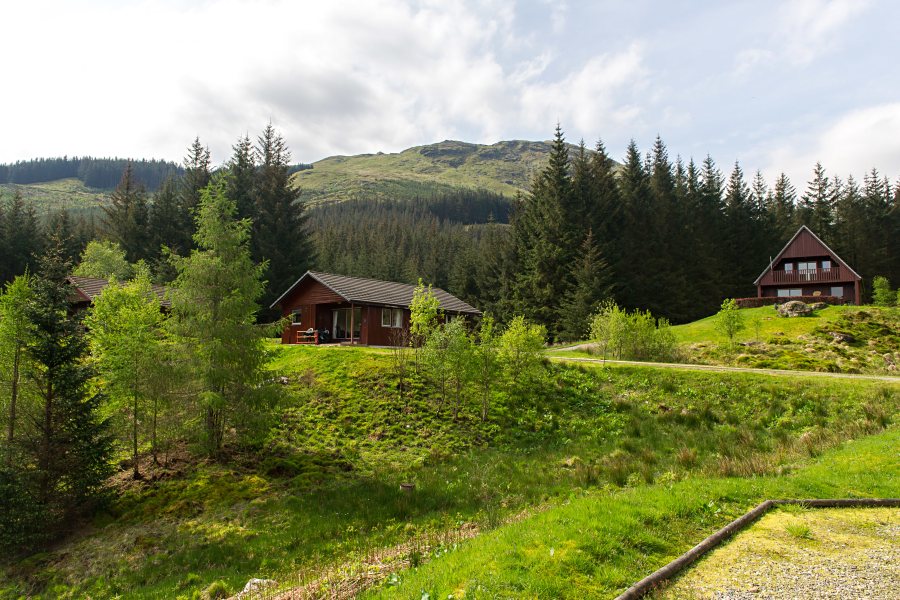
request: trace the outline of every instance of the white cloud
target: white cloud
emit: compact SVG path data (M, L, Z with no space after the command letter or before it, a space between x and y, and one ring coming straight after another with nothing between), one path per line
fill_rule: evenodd
M781 3L773 17L774 27L766 33L761 47L746 48L737 52L734 61L734 75L741 78L757 67L769 65L782 61L794 66L804 66L838 48L841 30L855 17L863 13L869 6L869 0L789 0Z
M225 161L237 136L258 133L269 120L284 134L296 160L315 160L330 154L393 150L454 136L484 142L526 134L548 136L558 118L567 126L597 134L604 126L630 123L640 112L629 101L629 89L640 82L646 71L639 45L584 60L569 72L551 74L555 52L544 48L528 53L530 33L513 30L515 6L504 0L488 3L453 1L354 0L322 3L230 0L183 5L159 0L83 3L33 1L5 9L4 22L17 24L0 35L0 54L16 58L6 62L4 94L0 96L1 161L37 156L84 154L180 158L195 135L211 147L215 161ZM516 52L518 60L511 63L497 53ZM565 10L551 18L561 26L565 24Z
M893 179L900 176L900 103L890 103L854 110L840 117L818 136L795 138L783 141L768 151L766 174L771 179L780 171L786 172L797 187L802 189L816 162L821 162L830 174L845 178L851 174L859 180L874 167Z

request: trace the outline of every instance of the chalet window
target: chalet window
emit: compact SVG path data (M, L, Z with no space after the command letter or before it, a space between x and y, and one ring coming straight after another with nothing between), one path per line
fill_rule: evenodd
M822 263L822 270L825 271L830 271L831 269L831 261L829 260L823 260Z
M403 309L398 309L382 308L381 326L385 328L402 328L403 324Z
M295 325L299 325L302 320L302 309L296 308L291 311L291 323Z
M792 272L793 270L793 263L792 263L789 262L784 264L784 271L787 272Z
M777 289L777 297L793 297L802 296L802 289Z
M844 296L844 290L843 286L835 286L831 287L831 296L841 298L845 297Z

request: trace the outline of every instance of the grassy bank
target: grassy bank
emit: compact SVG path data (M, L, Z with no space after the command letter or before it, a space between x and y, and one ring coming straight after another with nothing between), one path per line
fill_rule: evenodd
M846 444L787 476L752 478L695 478L667 485L638 486L632 489L587 493L551 510L466 542L419 568L404 572L390 579L390 584L370 592L367 597L416 598L478 598L504 597L559 598L612 597L631 584L683 553L710 533L747 510L762 499L774 497L895 497L900 495L900 468L895 451L900 443L900 431L895 430Z
M735 512L762 482L772 485L795 478L759 478L793 472L797 465L831 447L890 426L900 406L900 386L870 382L818 381L752 375L663 371L645 367L615 368L552 366L533 398L509 400L498 394L484 423L473 397L455 421L446 407L438 413L434 391L424 380L413 378L408 395L400 399L389 353L357 348L278 347L272 366L273 376L284 382L283 401L273 413L269 427L243 447L232 447L228 462L208 461L183 450L144 482L119 482L119 496L107 511L55 549L3 567L0 597L193 597L219 580L225 590L238 591L250 577L272 578L287 586L311 580L331 566L361 561L377 550L453 530L468 522L488 530L527 507L619 498L601 514L614 515L641 489L664 511L668 489L684 489L684 533L677 543L721 519L733 488ZM647 548L638 541L634 554L654 549L654 536L669 536L658 519L645 522ZM702 493L715 501L697 507L689 496ZM608 516L613 532L632 517ZM618 552L611 540L594 555ZM400 491L400 482L415 483L414 494ZM634 571L625 569L610 581L625 581ZM555 558L566 553L566 544L553 546ZM505 550L519 553L521 543ZM650 556L668 555L667 547ZM721 481L718 477L748 477Z

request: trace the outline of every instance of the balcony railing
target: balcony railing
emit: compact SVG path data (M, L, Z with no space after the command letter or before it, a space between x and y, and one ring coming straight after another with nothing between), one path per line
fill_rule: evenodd
M772 270L773 283L794 283L817 282L835 282L841 280L841 269L837 265L827 269L802 269L789 271L779 270Z

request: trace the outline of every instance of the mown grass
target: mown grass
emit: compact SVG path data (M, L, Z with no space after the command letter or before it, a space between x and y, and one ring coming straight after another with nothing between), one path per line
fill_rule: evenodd
M779 316L774 306L740 309L740 314L743 318L746 327L735 336L735 342L763 341L778 335L793 338L805 334L810 334L818 327L834 321L845 313L860 310L860 307L846 306L830 306L814 312L810 317L783 318ZM679 343L687 344L705 342L729 343L727 337L716 329L717 315L711 316L686 324L672 326L671 330Z
M541 598L612 597L633 583L683 553L700 540L766 497L896 497L900 492L900 466L896 455L900 431L895 430L849 443L824 455L820 459L786 477L734 478L695 478L672 484L635 487L629 490L592 492L546 512L471 540L418 568L391 577L391 584L372 591L365 597L386 598L479 598L510 597Z
M376 550L473 522L488 530L527 506L564 504L584 496L625 497L639 489L666 490L697 478L728 476L745 477L790 473L799 462L846 440L882 430L894 421L900 402L900 386L867 382L825 381L732 374L663 371L645 367L616 368L553 366L534 398L507 400L498 394L487 422L481 422L474 399L455 421L446 409L438 415L431 387L415 377L408 397L400 399L388 353L358 348L277 347L272 376L285 377L285 397L270 428L242 447L234 447L228 463L192 459L176 463L145 485L132 486L87 528L54 550L4 567L0 597L192 597L218 580L235 592L251 577L272 578L286 586L312 580L328 566L361 560ZM691 534L715 521L719 498L703 509L690 504L684 527ZM609 540L595 550L596 557L619 552ZM661 521L648 521L646 536L657 536ZM414 493L401 492L400 482L415 482ZM555 556L568 552L566 544L553 546ZM632 576L625 570L616 582Z

